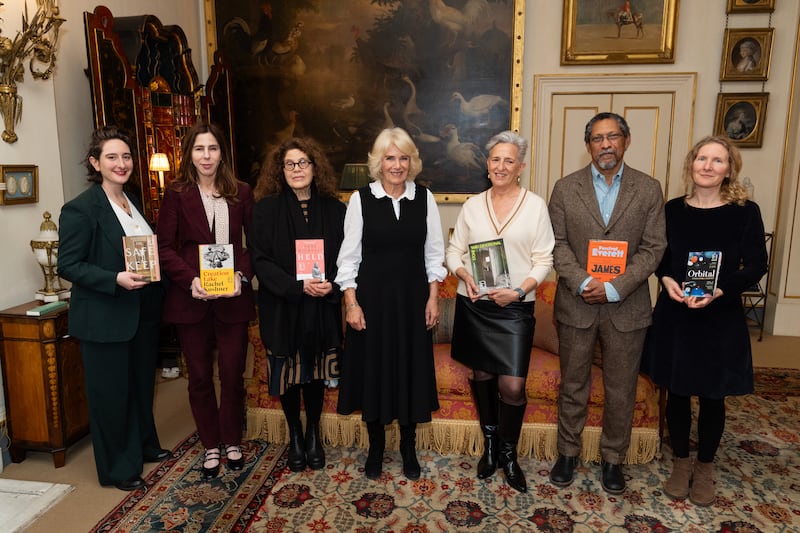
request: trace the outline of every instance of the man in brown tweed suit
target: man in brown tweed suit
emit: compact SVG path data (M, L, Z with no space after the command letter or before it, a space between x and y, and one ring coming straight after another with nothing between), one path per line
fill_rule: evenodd
M611 494L621 494L626 487L622 465L629 447L639 364L646 331L651 321L651 302L647 280L659 264L666 246L663 192L657 180L624 164L623 157L632 139L625 118L613 113L599 113L587 123L584 141L592 159L591 164L559 180L552 191L549 208L555 236L554 265L559 277L555 303L555 317L558 323L560 350L561 382L559 391L558 458L550 473L551 482L564 488L573 482L576 463L581 451L581 436L586 419L592 356L598 338L602 349L605 404L600 448L602 459L601 481L604 489ZM587 273L589 240L623 241L627 243L624 273L603 283Z

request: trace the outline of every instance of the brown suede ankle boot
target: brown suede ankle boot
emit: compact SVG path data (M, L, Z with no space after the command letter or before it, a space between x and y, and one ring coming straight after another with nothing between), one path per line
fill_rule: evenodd
M675 457L673 460L673 469L669 479L665 482L664 491L666 495L673 499L685 499L689 494L689 489L692 473L692 460L690 457L682 458Z
M692 473L692 482L689 497L690 501L696 505L704 507L713 504L715 500L715 495L713 477L713 463L707 463L695 461Z

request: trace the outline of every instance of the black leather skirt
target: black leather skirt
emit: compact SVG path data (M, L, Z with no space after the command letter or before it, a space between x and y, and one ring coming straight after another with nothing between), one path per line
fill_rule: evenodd
M533 340L535 323L533 302L514 302L503 308L488 300L479 300L473 303L468 297L457 294L451 348L451 357L474 370L479 370L493 374L526 377L528 370Z

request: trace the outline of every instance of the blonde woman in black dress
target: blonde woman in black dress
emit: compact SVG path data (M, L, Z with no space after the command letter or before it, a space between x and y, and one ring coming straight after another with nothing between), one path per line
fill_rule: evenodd
M368 158L370 176L376 181L352 194L345 218L345 236L339 255L336 282L344 292L347 327L338 408L340 415L360 410L368 429L370 446L365 466L365 475L373 480L381 475L385 442L384 426L398 419L401 432L400 448L404 475L410 479L418 479L422 473L415 452L416 424L430 421L432 412L438 408L431 330L438 322L438 284L447 274L443 266L444 250L439 214L432 192L413 183L423 166L416 147L404 129L384 129L377 138Z

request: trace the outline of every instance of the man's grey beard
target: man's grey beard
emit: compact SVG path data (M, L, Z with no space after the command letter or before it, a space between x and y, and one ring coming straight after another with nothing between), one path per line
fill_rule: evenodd
M611 160L605 160L605 162L598 160L598 166L599 166L601 170L608 170L612 169L618 164L618 160L615 155L615 157ZM607 155L605 154L600 154L603 155Z

